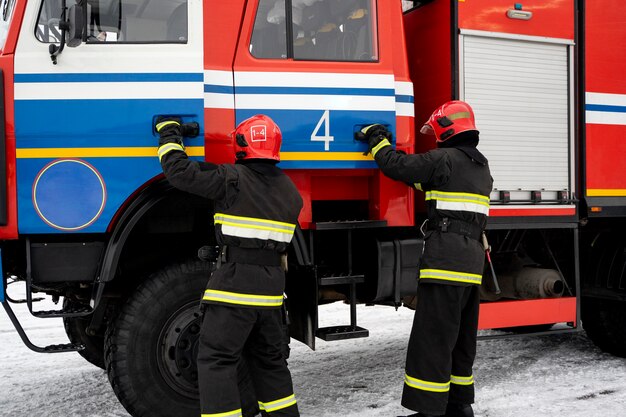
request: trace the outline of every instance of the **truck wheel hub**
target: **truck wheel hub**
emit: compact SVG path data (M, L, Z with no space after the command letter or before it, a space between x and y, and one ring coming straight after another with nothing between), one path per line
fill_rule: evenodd
M184 306L173 314L162 329L159 339L157 358L160 371L166 383L179 394L189 397L191 393L195 393L197 399L198 387L198 378L196 362L201 324L201 318L197 301Z

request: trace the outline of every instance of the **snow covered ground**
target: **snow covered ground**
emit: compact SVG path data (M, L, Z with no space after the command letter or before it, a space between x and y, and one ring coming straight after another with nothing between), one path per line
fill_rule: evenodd
M474 375L477 382L476 415L483 417L518 417L569 416L626 417L626 359L615 358L598 350L583 334L577 334L480 341ZM403 308L396 312L392 308L359 306L359 324L370 330L370 338L327 343L318 339L316 352L298 343L293 343L290 364L302 417L391 417L409 413L399 405L407 340L412 320L412 311ZM113 394L104 371L92 366L75 353L53 354L36 354L27 349L22 343L4 312L0 313L0 416L73 417L108 417L128 415ZM66 339L59 319L33 319L23 307L15 309L35 344L64 343ZM320 326L346 324L349 319L347 306L336 303L321 307Z

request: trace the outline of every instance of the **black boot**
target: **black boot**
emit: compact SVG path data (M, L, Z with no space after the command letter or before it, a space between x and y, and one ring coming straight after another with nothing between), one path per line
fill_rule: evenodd
M445 417L474 417L473 409L470 404L448 403L446 411Z
M444 416L428 414L420 413L416 413L406 416L397 416L400 417L444 417Z

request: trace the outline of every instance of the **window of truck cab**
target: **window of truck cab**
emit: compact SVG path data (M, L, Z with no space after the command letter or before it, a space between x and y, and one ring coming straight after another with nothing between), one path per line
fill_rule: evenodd
M88 43L187 43L188 35L188 21L187 0L148 1L142 0L87 0L86 20L87 26L84 40ZM38 40L44 43L59 43L61 35L58 24L62 16L62 0L43 0L40 10L35 33ZM74 0L66 0L68 8L77 2Z
M376 14L376 0L260 0L259 2L249 49L252 57L266 59L285 59L323 61L371 62L378 62Z

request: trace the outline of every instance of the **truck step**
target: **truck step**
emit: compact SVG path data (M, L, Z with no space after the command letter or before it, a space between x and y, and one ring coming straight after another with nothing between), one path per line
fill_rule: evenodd
M338 325L340 326L335 326L320 328L316 331L316 336L323 340L328 341L332 341L369 337L369 332L368 330L358 326L348 325Z
M39 318L56 318L63 317L67 318L76 317L86 316L92 313L94 310L90 307L73 307L73 308L61 310L49 310L33 311L32 315Z
M31 342L11 308L8 301L4 301L1 303L23 342L28 348L37 353L50 353L73 352L83 350L85 346L76 344L55 344L42 347L35 345Z
M84 349L84 345L74 344L69 343L67 344L55 344L43 347L43 353L52 353L71 352L75 352L80 351Z
M352 220L350 221L341 221L319 222L313 224L313 228L316 230L336 230L355 229L374 228L383 227L387 226L387 220Z
M322 286L338 285L343 284L353 284L364 283L365 279L364 275L329 275L327 276L323 276L319 278L319 285Z

